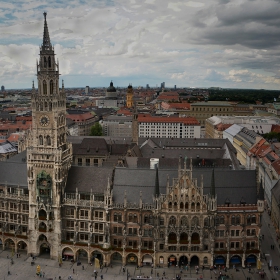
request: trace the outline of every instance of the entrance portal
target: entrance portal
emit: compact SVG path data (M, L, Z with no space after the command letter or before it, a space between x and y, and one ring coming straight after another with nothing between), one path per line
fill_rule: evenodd
M171 255L168 259L168 266L176 266L177 264L177 258L173 255Z
M118 252L114 252L111 256L111 263L114 264L122 264L122 255Z
M199 266L199 258L197 256L193 256L191 259L190 264L192 266Z
M188 263L188 258L185 256L181 256L179 260L179 265L182 266L186 266Z
M47 243L43 243L42 245L41 243L40 250L40 257L47 258L51 257L50 256L50 247Z

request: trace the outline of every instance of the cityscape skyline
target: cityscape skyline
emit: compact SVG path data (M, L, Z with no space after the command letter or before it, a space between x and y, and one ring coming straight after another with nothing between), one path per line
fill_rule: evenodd
M0 82L7 89L11 88L15 89L30 88L34 79L36 85L35 67L41 38L37 35L42 33L43 21L42 12L47 11L50 34L57 56L61 60L60 71L67 87L106 87L111 79L116 86L122 87L132 83L134 87L149 85L153 87L165 80L166 87L204 87L278 89L280 83L279 72L279 16L280 9L278 0L258 1L240 0L180 1L174 2L154 0L139 1L135 0L101 1L55 1L41 2L29 0L26 4L3 0L2 5L2 15L0 19L0 31L2 35L0 46L0 63L1 69Z

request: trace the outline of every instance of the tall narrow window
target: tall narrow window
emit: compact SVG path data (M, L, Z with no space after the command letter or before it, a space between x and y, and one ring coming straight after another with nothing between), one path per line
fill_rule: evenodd
M47 66L47 60L45 56L44 58L44 68L48 67Z
M49 55L48 60L48 66L50 69L51 65L51 59Z
M43 136L41 134L39 137L39 145L43 145Z
M53 80L51 80L50 83L50 93L52 96L53 92L53 88L54 84L53 86Z
M45 80L43 82L43 94L45 94L46 96L47 92L47 84Z
M49 135L48 135L46 139L47 145L50 146L51 144L51 139Z

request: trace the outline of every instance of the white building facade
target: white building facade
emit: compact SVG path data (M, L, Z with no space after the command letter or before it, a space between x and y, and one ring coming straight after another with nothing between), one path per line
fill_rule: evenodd
M168 116L154 116L147 114L139 114L138 119L138 132L139 137L148 137L179 138L200 138L201 128L199 122L195 118L191 117L180 117L176 115Z

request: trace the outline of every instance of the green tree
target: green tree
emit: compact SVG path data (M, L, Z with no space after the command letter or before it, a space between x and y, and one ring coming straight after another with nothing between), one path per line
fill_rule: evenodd
M96 122L91 128L90 132L90 136L101 136L103 135L102 131L102 127L99 122Z

